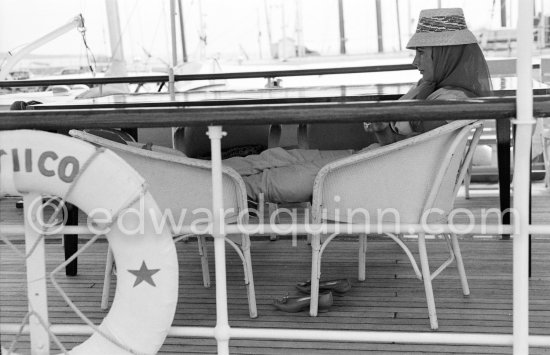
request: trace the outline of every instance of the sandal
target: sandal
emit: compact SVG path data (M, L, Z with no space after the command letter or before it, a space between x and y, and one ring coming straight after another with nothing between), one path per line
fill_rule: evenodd
M275 299L273 305L278 309L285 312L294 313L310 308L311 296L299 296L301 295L288 296L288 295L279 299ZM333 303L333 297L331 291L325 292L319 294L318 303L318 312L327 312L329 308Z
M347 279L339 279L335 280L319 281L319 292L326 291L331 291L336 294L340 295L347 292L351 289L351 282ZM302 282L297 284L296 287L299 291L307 294L311 294L311 281Z

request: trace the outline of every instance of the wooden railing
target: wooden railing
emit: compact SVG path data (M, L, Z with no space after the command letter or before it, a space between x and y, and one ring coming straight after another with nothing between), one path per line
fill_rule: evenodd
M228 104L224 102L215 102L210 105L187 107L157 108L98 109L92 110L42 110L8 111L0 112L0 129L56 129L101 127L106 128L160 127L200 125L264 124L268 123L281 124L340 122L432 120L488 119L505 120L516 116L516 101L514 97L506 98L487 98L464 101L442 101L342 102L308 103L306 98L303 103L247 105L242 101L238 104ZM534 103L534 117L550 117L550 95L536 96Z

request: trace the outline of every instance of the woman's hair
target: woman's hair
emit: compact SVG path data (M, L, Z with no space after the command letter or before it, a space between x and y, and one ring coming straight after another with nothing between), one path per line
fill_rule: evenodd
M432 46L432 58L434 65L434 80L429 82L422 79L418 82L417 86L407 93L400 99L425 99L435 91L443 87L452 87L464 89L476 96L490 96L492 93L492 88L488 66L481 50L477 43L471 43L473 44L446 46Z

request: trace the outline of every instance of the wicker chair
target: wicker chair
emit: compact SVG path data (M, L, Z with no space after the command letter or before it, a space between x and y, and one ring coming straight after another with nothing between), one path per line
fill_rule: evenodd
M268 148L278 147L281 139L281 125L229 125L223 127L226 134L221 143L223 149L247 145L259 145ZM182 152L187 156L191 158L205 157L210 155L210 141L206 133L209 128L205 126L191 126L187 127L178 127L173 132L173 144L174 148ZM250 202L257 205L258 213L258 217L262 224L265 217L266 208L267 206L268 216L273 215L278 208L277 204L265 201L263 195L260 195L258 201L252 201ZM277 234L269 234L271 241L277 240Z
M194 221L206 219L204 211L211 210L212 196L211 163L207 161L188 158L183 156L180 152L163 147L162 152L148 150L133 146L118 143L77 130L72 130L68 132L74 137L111 150L119 155L144 177L154 198L164 213L171 213L177 225L190 225ZM239 216L239 213L247 208L246 191L241 176L231 168L223 167L223 180L224 204L226 223L235 223L239 217L244 223L248 223L248 214L244 213ZM250 318L256 318L257 314L250 248L250 239L248 235L244 234L240 236L227 236L226 240L236 251L242 260L244 271L244 277L248 295ZM207 253L204 234L197 236L202 267L204 287L210 287L210 280ZM109 249L106 267L102 300L102 308L107 308L113 261L112 254ZM240 245L233 241L233 237L240 239ZM195 216L195 210L203 212Z
M426 221L433 223L446 223L447 217L451 210L482 130L482 123L473 121L456 121L420 135L377 149L356 154L328 164L321 169L316 178L314 185L312 208L312 223L331 221L346 223L422 223L424 212L437 207L437 214L430 213ZM418 245L420 264L420 270L411 252L396 234L385 233L403 248L410 260L417 277L424 281L425 290L432 330L438 328L435 305L431 281L456 258L464 296L470 293L456 235L444 235L451 256L432 274L429 265L424 232L418 235ZM314 234L311 241L312 251L311 299L310 316L316 316L318 309L317 299L321 267L321 256L328 244L336 235L324 236ZM359 281L365 281L366 235L359 235ZM476 130L471 144L467 145L468 137L472 129ZM397 212L378 215L384 210Z

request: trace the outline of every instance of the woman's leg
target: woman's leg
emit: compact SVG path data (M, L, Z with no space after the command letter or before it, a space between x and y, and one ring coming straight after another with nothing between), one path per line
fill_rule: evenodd
M311 200L314 180L317 174L322 167L332 161L351 155L351 151L338 151L338 153L332 153L322 152L319 154L314 152L316 160L310 161L305 161L309 158L309 152L304 153L303 149L302 152L293 152L302 156L297 158L297 162L289 165L265 169L260 173L248 176L243 176L247 189L248 195L253 198L261 193L263 193L267 202L284 203L307 202Z

